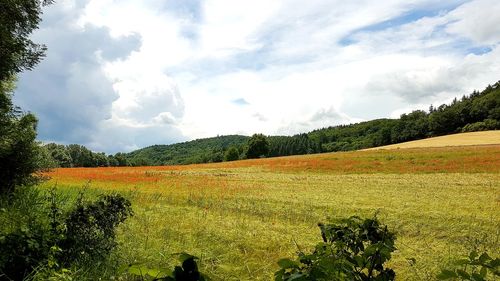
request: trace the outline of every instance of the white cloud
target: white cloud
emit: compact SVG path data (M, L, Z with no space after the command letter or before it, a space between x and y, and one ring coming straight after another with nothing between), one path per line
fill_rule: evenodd
M499 14L500 8L500 2L495 0L480 0L467 3L449 13L448 17L452 22L447 26L446 31L450 33L465 37L471 39L477 44L491 44L495 45L500 43L500 18Z
M39 38L43 39L72 30L106 30L107 34L103 34L66 49L49 44L49 50L75 57L81 49L91 49L94 72L68 67L65 73L74 73L62 81L69 93L79 93L78 89L89 88L95 105L92 126L75 125L74 131L89 134L91 147L108 151L127 150L156 143L169 143L181 140L225 134L249 134L260 132L267 134L291 134L337 124L398 115L404 111L440 103L496 81L500 72L499 25L500 4L493 0L469 1L458 0L434 1L428 0L350 1L314 0L305 2L296 0L255 1L206 0L161 1L106 0L68 1L55 4L67 15L63 21L52 16L46 33L40 33ZM112 41L128 42L126 38L139 38L136 48L130 48L131 42L121 45L101 43L103 35ZM55 118L49 114L41 114L41 125L45 118ZM78 101L60 98L60 104ZM72 60L60 54L61 60ZM35 109L44 112L42 104Z

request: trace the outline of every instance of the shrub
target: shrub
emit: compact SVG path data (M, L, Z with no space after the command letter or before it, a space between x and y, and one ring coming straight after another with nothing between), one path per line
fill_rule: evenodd
M119 194L102 196L98 201L87 205L79 204L69 215L65 221L66 232L60 244L63 253L62 258L64 263L68 264L75 261L85 262L91 260L101 260L107 257L116 244L115 239L115 232L117 226L133 214L130 202Z
M473 123L468 124L463 127L461 131L464 132L469 132L482 131L498 129L500 128L500 122L496 120L492 119L485 119L484 121Z
M384 268L384 263L391 259L391 254L395 249L394 243L395 235L379 222L376 218L362 220L361 218L354 216L347 219L343 219L329 224L319 224L323 241L317 244L313 253L309 254L299 252L297 260L283 259L277 263L282 268L275 273L275 280L390 280L394 280L396 274L392 269Z
M0 280L22 280L28 277L43 280L49 279L56 275L68 275L67 267L83 267L94 266L108 258L111 251L116 246L115 237L116 227L132 214L130 201L117 194L103 196L94 202L84 204L79 200L76 207L64 213L55 197L56 193L52 191L47 205L47 199L39 193L37 189L28 187L18 189L12 194L0 197L0 223Z

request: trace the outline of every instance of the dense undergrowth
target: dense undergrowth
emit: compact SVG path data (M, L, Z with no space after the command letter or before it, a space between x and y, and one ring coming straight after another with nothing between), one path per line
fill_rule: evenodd
M92 270L106 262L115 245L116 227L133 214L129 200L118 194L103 195L94 201L87 201L81 196L74 202L66 202L63 210L63 197L56 195L54 189L46 195L33 187L24 187L9 195L1 198L2 213L0 217L2 224L0 231L0 280L45 280L52 277L61 272L84 272Z

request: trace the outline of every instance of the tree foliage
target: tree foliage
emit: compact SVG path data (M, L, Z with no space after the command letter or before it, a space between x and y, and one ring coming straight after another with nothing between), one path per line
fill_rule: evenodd
M41 20L42 8L45 5L51 4L53 0L1 0L0 6L0 81L5 81L24 70L31 70L37 65L44 56L46 48L44 45L34 43L30 38L30 34L37 28Z
M37 118L32 114L24 114L11 103L11 92L13 89L13 81L9 81L0 81L0 193L10 193L18 186L35 183L39 178L35 173L43 168L43 161L40 148L36 140L36 132Z
M235 146L231 146L225 153L224 157L224 161L234 161L239 159L240 155L239 151L238 150Z
M262 134L254 134L248 141L248 149L246 155L248 159L256 158L265 157L268 155L269 151L269 142L267 139L267 137Z
M33 68L43 56L45 47L34 43L29 39L31 32L39 26L42 5L48 5L52 1L24 0L6 0L0 2L0 137L0 193L10 193L18 186L35 183L38 178L35 173L44 167L39 145L35 142L37 121L33 114L26 114L12 104L12 94L15 82L15 75L24 70Z

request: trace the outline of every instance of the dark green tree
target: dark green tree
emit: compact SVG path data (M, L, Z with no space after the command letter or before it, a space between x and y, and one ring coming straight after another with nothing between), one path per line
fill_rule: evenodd
M76 144L71 144L67 146L67 149L72 159L74 168L75 167L94 167L96 166L96 162L94 159L92 151L91 151L84 146Z
M234 146L232 146L225 152L224 159L226 161L234 161L239 159L239 153L238 149Z
M33 183L39 178L35 175L42 167L40 148L35 140L36 134L37 118L33 115L24 113L12 104L12 94L15 82L15 75L24 70L32 69L43 57L45 46L33 43L29 38L30 33L39 26L42 6L52 3L50 1L28 0L2 0L0 4L0 193L9 193L19 186Z
M51 4L53 0L2 0L0 3L0 81L5 81L24 70L31 70L37 65L44 56L46 48L44 45L34 43L30 38L30 34L37 28L41 20L42 8L45 5Z
M62 167L71 167L73 166L72 159L65 145L63 145L52 143L48 143L50 144L45 145L45 147L49 152L54 161L56 162L57 166Z
M37 120L35 116L31 114L25 114L12 104L11 97L13 88L13 80L8 81L0 81L0 193L11 193L17 186L31 184L35 183L39 178L35 173L42 169L41 149L35 140Z
M247 156L248 159L263 157L265 157L268 155L269 151L269 142L267 139L267 137L262 134L255 134L249 139L248 143L248 147Z

